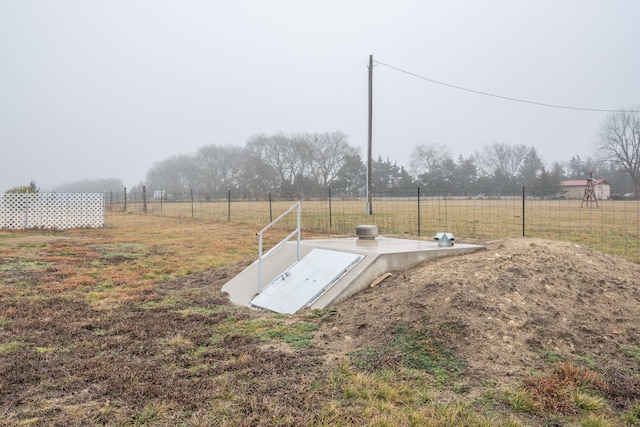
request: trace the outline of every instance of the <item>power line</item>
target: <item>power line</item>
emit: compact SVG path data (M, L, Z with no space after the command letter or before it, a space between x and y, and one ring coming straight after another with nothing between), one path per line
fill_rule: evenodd
M529 104L546 107L572 110L598 112L619 113L623 112L640 113L639 110L606 109L592 108L586 108L553 104L539 102L516 98L499 95L463 87L447 83L422 76L376 60L375 65L382 65L402 73L433 83L447 87L480 95L492 97L501 99L511 101Z

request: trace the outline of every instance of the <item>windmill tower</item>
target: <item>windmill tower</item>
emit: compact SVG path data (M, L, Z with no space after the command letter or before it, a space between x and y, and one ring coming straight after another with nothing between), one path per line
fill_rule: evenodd
M586 203L588 207L592 207L595 202L595 206L598 207L597 196L596 198L594 183L593 172L590 172L590 174L586 184L582 200L581 207Z

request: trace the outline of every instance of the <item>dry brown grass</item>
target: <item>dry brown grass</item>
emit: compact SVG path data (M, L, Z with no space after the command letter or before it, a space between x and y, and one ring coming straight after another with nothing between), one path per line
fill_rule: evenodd
M330 323L335 311L284 316L231 306L219 287L256 257L256 226L150 216L141 219L136 215L104 229L57 232L0 232L0 425L214 425L231 426L288 425L527 425L529 414L512 413L498 391L482 399L465 395L465 376L444 384L427 371L389 363L384 370L366 371L330 358L318 342L334 339L317 329ZM610 368L601 379L585 368L561 366L552 375L526 385L527 390L547 390L540 396L555 396L557 403L548 403L548 410L570 414L568 420L577 421L568 405L565 413L562 390L579 390L579 396L574 395L574 407L598 407L590 393L601 393L624 410L638 400L637 376ZM284 233L277 230L266 238L271 245ZM605 388L604 384L629 386Z
M249 319L248 313L239 313L214 286L221 286L237 263L236 271L256 254L255 226L193 222L160 217L145 225L50 232L0 232L0 420L0 424L64 425L187 424L200 420L206 425L232 423L243 412L256 414L246 417L246 425L260 425L266 414L275 419L309 419L296 404L259 410L248 406L246 378L263 376L264 397L273 389L282 397L289 393L279 390L282 381L298 384L299 364L317 365L319 361L313 350L297 350L298 354L285 354L255 347L260 340L230 333L224 337L225 345L216 345L212 340L214 326L228 318ZM219 282L199 284L192 289L171 290L170 281L175 278L187 278L205 270L214 272L220 267ZM301 397L293 389L289 398L295 403ZM267 368L269 376L258 373ZM299 359L300 352L308 353L306 357ZM218 403L228 398L229 405Z
M536 407L546 411L564 414L578 414L580 410L580 393L589 392L604 393L609 390L609 386L596 372L584 367L578 367L571 364L558 363L555 371L552 375L527 378L523 384L525 390L531 394Z
M417 198L379 199L373 201L373 216L367 216L364 200L332 199L330 211L328 200L302 200L302 226L306 231L341 234L353 234L356 225L372 223L378 226L382 234L415 235L430 237L441 231L450 231L460 239L487 239L522 236L523 228L526 236L574 242L608 253L623 256L634 261L640 261L640 201L600 201L598 207L582 206L581 200L539 200L527 199L523 212L522 199L518 197L486 200L471 198L440 198L420 199L420 213ZM273 202L270 209L269 201L232 201L229 206L226 201L194 202L193 218L226 222L228 218L237 223L255 224L259 229L289 207L293 202L283 201ZM188 202L164 202L161 210L158 202L148 203L148 216L173 216L177 218L192 218L192 205ZM118 224L134 221L140 224L144 222L144 215L124 215L114 211L109 213L108 222ZM295 215L282 221L285 227L295 227ZM141 213L140 205L130 204L130 211Z

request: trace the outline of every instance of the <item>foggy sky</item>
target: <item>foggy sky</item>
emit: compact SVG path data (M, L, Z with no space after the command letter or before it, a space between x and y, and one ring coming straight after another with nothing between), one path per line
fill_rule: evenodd
M634 0L442 1L235 1L162 0L70 1L0 0L0 191L36 180L42 191L53 191L56 185L85 179L120 178L127 187L141 182L152 164L175 154L191 154L206 144L243 146L251 136L261 134L343 131L366 158L367 130L367 57L424 77L480 91L538 102L597 109L637 108L640 103L640 58L638 54L640 2ZM441 86L378 64L373 69L374 100L373 153L407 166L412 148L419 144L445 144L454 155L468 155L493 142L535 146L546 164L591 155L599 125L608 113L554 109L486 97Z

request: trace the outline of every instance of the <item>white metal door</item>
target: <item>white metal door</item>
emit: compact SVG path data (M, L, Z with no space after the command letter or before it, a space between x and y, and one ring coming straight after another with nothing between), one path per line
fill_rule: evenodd
M275 279L257 296L251 301L250 305L281 313L292 314L313 302L359 262L365 256L356 254L315 248L299 261Z

